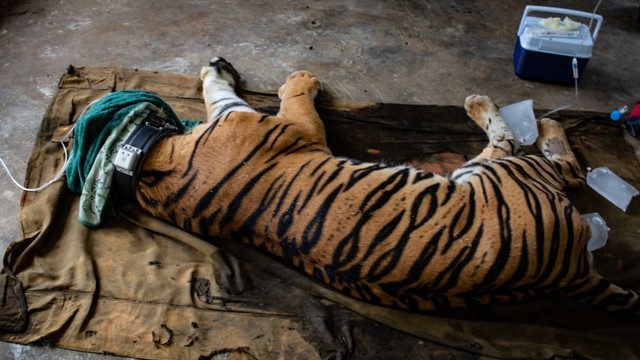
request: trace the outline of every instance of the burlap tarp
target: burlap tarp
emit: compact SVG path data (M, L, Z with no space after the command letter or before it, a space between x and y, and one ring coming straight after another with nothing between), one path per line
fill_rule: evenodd
M92 230L78 223L78 199L61 179L40 193L24 193L20 218L23 236L7 248L0 284L3 290L0 317L0 340L21 343L44 341L63 348L141 358L214 359L472 358L478 354L503 358L635 358L640 357L640 319L605 313L568 299L546 297L516 305L479 308L435 314L414 314L373 306L345 297L287 268L273 258L245 246L222 239L201 239L130 208L101 228ZM360 159L405 162L428 168L449 168L478 152L487 143L485 138L459 107L375 104L368 105L318 101L319 110L326 124L329 143L335 153ZM63 162L62 148L51 139L60 136L89 102L117 89L147 89L164 98L182 119L205 119L200 80L194 77L116 68L68 68L43 120L28 168L27 186L36 186L51 178ZM625 214L588 188L571 195L582 213L599 212L611 227L608 246L594 253L596 267L619 285L640 289L640 213L637 198ZM607 166L635 186L640 188L640 168L632 148L623 138L624 131L600 114L568 112L559 115L583 166ZM277 111L277 96L243 91L243 96L256 107L267 112Z

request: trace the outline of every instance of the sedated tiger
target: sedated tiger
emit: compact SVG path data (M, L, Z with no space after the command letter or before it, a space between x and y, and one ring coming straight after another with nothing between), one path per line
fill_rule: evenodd
M191 232L210 237L224 237L248 243L271 254L337 290L371 303L414 311L423 311L519 301L539 294L558 293L609 310L640 314L639 293L613 285L594 270L587 246L591 230L564 193L564 188L583 186L584 178L561 125L550 118L539 121L539 137L536 144L544 156L525 155L489 97L473 95L466 98L465 109L472 120L486 132L490 144L476 157L446 177L408 167L364 162L333 156L326 142L324 128L313 101L321 86L317 78L307 71L293 72L279 90L281 106L276 116L260 115L233 92L239 77L232 65L222 58L215 58L201 71L208 121L187 134L166 137L155 144L142 165L135 193L139 205L147 212Z

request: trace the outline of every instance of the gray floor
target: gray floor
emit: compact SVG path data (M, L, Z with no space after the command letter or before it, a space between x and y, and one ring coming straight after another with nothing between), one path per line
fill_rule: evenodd
M465 97L472 93L488 94L500 105L532 98L537 109L552 109L574 102L574 88L521 80L513 74L512 56L518 25L527 1L469 0L441 1L337 1L232 1L66 0L0 1L0 155L18 181L22 182L36 132L59 79L69 64L77 66L116 66L194 75L213 55L223 55L243 74L245 88L264 91L277 89L289 72L303 68L318 74L325 86L324 96L350 101L461 105ZM605 20L579 90L579 100L572 108L607 112L621 104L629 104L640 100L638 54L640 39L636 22L638 0L606 0L599 9ZM3 171L0 177L0 243L3 252L7 245L20 237L18 217L21 194ZM0 343L0 359L89 359L110 357L38 346L24 346ZM596 0L541 1L537 4L592 12Z

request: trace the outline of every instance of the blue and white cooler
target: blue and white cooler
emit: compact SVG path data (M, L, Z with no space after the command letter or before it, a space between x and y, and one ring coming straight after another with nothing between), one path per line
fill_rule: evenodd
M513 57L515 74L520 78L537 81L567 85L573 85L576 77L580 80L591 57L594 44L599 32L603 19L601 15L568 9L530 5L525 8L518 31ZM564 20L557 17L540 17L528 16L532 12L564 16ZM587 24L568 18L570 16L576 18L586 19ZM596 22L594 30L590 33L590 25L592 21Z

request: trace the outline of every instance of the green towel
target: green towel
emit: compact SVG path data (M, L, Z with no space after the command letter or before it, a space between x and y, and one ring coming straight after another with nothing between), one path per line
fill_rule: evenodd
M74 144L66 170L68 187L71 191L81 194L81 202L79 218L80 222L91 227L99 226L104 219L115 216L115 207L110 197L111 183L111 177L115 168L112 162L119 148L126 139L139 124L153 116L160 116L172 122L178 129L178 133L183 133L200 122L188 121L180 121L170 106L157 96L146 91L134 90L122 90L107 95L91 105L89 109L78 119L74 131Z

